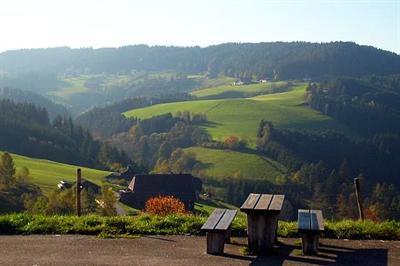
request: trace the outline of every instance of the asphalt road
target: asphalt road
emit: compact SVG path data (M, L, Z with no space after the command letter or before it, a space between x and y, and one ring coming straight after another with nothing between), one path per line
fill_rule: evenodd
M205 237L179 236L145 236L135 239L99 239L92 236L70 235L31 235L27 236L0 236L0 265L7 265L220 265L308 265L312 264L323 265L400 265L400 241L362 241L322 240L319 256L314 257L302 256L298 239L280 239L281 243L270 256L256 257L243 255L241 251L245 245L246 239L242 238L233 238L234 244L225 245L225 254L221 256L214 256L205 254Z

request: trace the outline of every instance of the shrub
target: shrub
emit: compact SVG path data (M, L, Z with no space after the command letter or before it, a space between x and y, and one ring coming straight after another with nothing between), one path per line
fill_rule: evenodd
M151 198L146 202L145 207L145 212L152 214L163 216L165 216L171 214L180 214L185 213L185 207L182 201L172 196L160 196Z
M240 150L245 148L247 144L245 140L241 139L240 139L236 136L231 136L233 135L229 136L225 139L223 144L224 148L234 150Z

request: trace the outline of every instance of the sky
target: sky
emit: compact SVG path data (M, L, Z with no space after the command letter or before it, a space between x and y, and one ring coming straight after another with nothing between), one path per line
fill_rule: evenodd
M228 42L307 41L313 42L352 41L360 44L373 46L400 54L400 0L347 0L296 0L269 1L263 0L132 0L0 0L0 51L24 48L39 48L64 46L77 47L115 47L134 44L191 46L205 46Z

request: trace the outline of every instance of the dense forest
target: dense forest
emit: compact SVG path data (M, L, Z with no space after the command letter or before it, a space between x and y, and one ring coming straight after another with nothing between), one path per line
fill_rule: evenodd
M22 90L18 89L13 89L5 87L3 88L0 87L0 99L8 99L14 102L19 103L29 103L46 109L49 115L49 119L53 119L57 116L67 116L69 113L66 107L60 104L56 104L47 98L31 91Z
M70 117L58 116L51 122L46 109L27 103L15 103L9 100L0 100L0 149L35 157L44 158L61 162L76 164L106 169L115 162L128 164L128 161L124 155L115 149L99 142L94 140L89 132L80 126L74 124Z
M71 49L66 47L46 49L30 49L10 51L0 54L0 69L5 73L10 73L12 79L12 74L34 75L36 79L40 77L48 81L49 86L59 86L58 82L53 74L82 74L105 73L129 73L133 71L175 71L185 73L192 73L207 72L211 75L221 74L233 77L248 77L255 76L259 78L300 79L306 77L315 78L343 75L358 76L372 74L392 74L397 72L400 67L400 57L394 53L381 50L368 46L361 46L354 43L346 42L317 43L297 42L274 42L272 43L232 43L210 46L205 48L195 47L175 47L136 45L117 48L110 48L94 49L90 48L78 49ZM46 74L49 78L43 78Z

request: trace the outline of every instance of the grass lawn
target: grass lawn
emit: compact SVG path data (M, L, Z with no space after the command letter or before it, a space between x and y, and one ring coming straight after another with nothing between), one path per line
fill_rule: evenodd
M154 105L149 107L131 110L123 114L128 117L138 117L143 119L170 112L174 114L179 111L188 110L192 112L204 113L208 116L209 123L203 126L212 136L215 140L222 140L231 135L234 135L249 141L250 146L255 147L256 133L261 119L271 121L277 126L281 128L293 128L313 130L316 129L335 129L339 131L354 135L352 131L339 122L304 105L303 97L306 85L301 83L288 92L264 95L250 98L234 99L204 100L180 102Z
M201 161L205 168L207 176L222 178L225 177L231 177L236 173L240 173L241 176L252 179L267 179L272 182L275 182L275 177L281 174L285 173L286 169L283 165L264 157L258 155L226 150L220 150L197 147L186 148L185 151L195 152L197 160Z
M76 177L76 170L79 166L70 165L47 160L41 159L37 159L14 154L11 154L14 160L17 170L21 167L27 167L30 172L31 181L37 185L42 189L45 194L49 193L57 187L57 183L61 180L65 180L74 181ZM109 172L98 170L83 167L79 167L82 169L82 177L95 183L101 185L103 178L109 174Z

